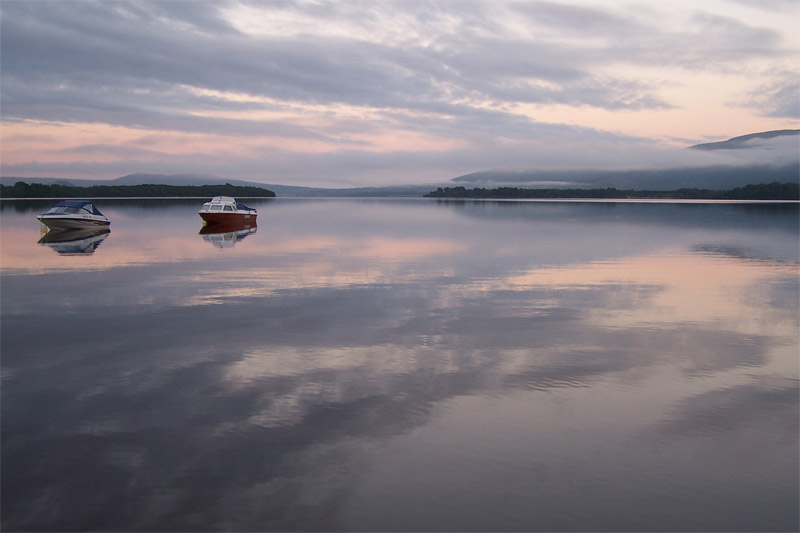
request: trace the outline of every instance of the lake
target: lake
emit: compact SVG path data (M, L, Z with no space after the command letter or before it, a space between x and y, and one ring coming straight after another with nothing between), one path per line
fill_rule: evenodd
M37 215L53 201L0 201L2 272L2 530L66 531L798 531L799 485L800 220L797 204L700 202L461 202L420 199L301 199L245 200L259 210L257 230L203 234L197 211L204 200L98 200L94 203L111 219L110 233L71 242L43 242Z

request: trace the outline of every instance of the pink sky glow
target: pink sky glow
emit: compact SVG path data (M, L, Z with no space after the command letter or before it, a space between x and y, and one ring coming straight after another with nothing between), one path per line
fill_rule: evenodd
M109 179L136 172L202 174L267 183L338 186L441 182L466 173L488 169L629 168L726 162L685 155L685 146L762 131L800 128L798 84L800 5L790 1L747 3L721 0L674 2L665 7L648 2L445 2L329 3L321 11L306 3L88 3L7 1L1 5L2 103L0 107L0 161L2 176Z

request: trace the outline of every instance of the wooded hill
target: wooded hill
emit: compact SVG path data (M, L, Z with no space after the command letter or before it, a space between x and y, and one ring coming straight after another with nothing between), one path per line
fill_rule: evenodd
M0 198L105 198L116 197L120 198L141 197L200 197L229 196L238 198L255 197L276 197L275 193L270 190L258 187L248 186L237 186L227 183L223 185L188 185L184 186L155 184L133 185L103 185L83 187L54 184L27 183L19 181L12 186L6 186L0 185Z
M800 186L796 183L784 183L775 182L767 184L754 184L727 190L716 190L689 188L684 188L671 191L623 190L614 188L590 189L532 189L509 187L490 189L480 188L468 189L464 187L440 188L424 196L433 198L498 199L605 199L709 199L732 200L800 200Z

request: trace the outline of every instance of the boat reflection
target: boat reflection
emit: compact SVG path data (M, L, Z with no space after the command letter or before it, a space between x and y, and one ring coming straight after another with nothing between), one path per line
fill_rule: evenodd
M39 244L49 246L58 253L64 255L79 255L92 254L104 239L106 239L110 231L106 226L102 228L74 229L53 229L48 231L42 236L38 242Z
M219 248L228 248L233 247L235 243L256 232L257 227L254 221L238 221L240 222L219 223L203 226L199 233L205 241Z

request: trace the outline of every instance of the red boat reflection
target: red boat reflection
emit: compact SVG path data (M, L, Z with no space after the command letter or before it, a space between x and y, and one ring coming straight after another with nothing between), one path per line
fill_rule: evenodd
M258 230L254 220L242 220L240 221L223 222L205 225L200 229L199 233L205 241L219 248L226 248L233 247L236 242L240 241L249 235L253 234Z

